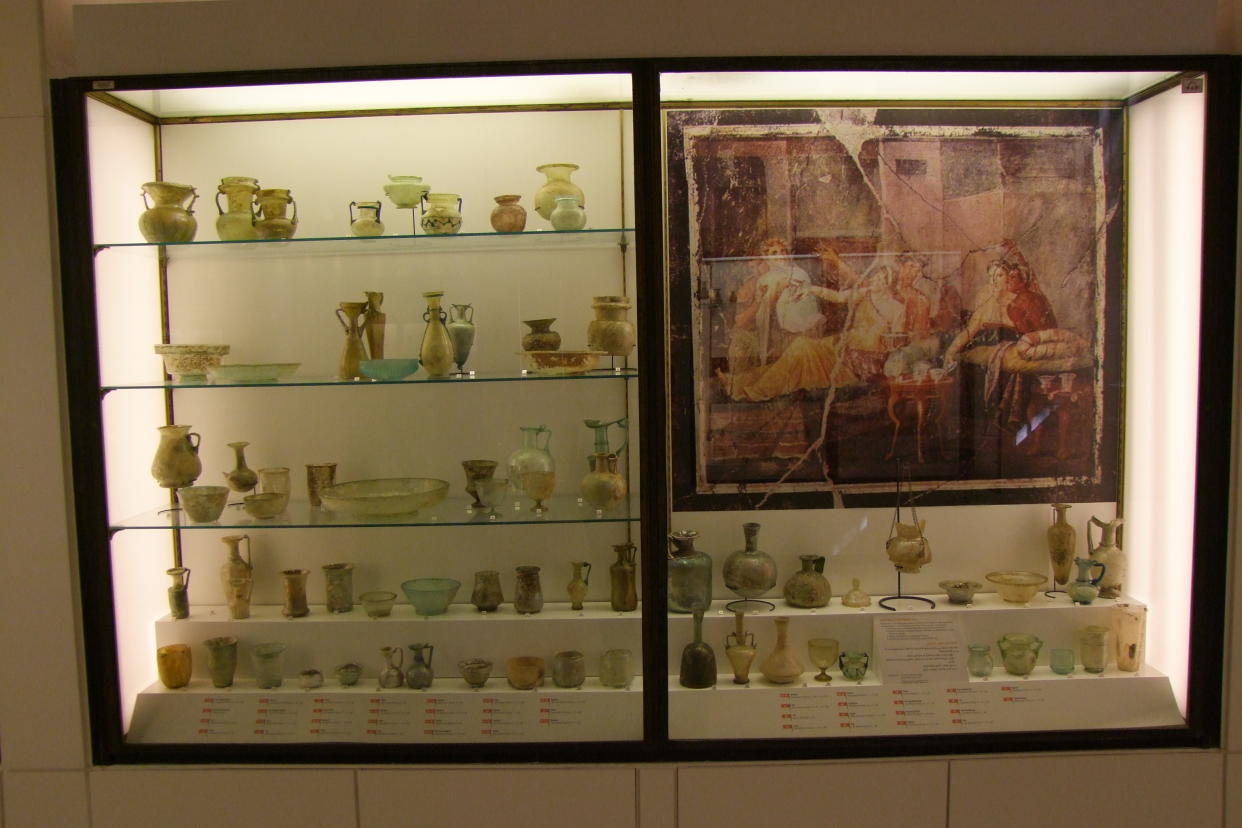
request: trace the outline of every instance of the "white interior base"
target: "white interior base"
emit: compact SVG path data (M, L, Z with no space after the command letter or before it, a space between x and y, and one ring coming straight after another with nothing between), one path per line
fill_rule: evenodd
M603 687L592 677L580 689L542 688L522 692L509 687L504 677L493 675L484 688L472 690L459 679L437 679L429 690L377 690L374 681L365 679L353 688L339 688L330 680L317 690L301 690L289 679L281 689L263 691L249 682L218 690L202 679L185 688L171 691L156 683L139 694L127 740L134 743L255 743L331 742L470 743L638 740L642 738L642 685L638 677L625 689Z
M756 673L748 685L733 685L731 675L721 675L715 688L694 691L679 686L676 676L670 678L669 713L670 737L677 739L804 738L986 732L1062 730L1175 726L1183 724L1168 677L1148 667L1137 673L1123 673L1111 668L1097 676L1079 671L1060 677L1039 666L1028 679L1007 676L1000 668L991 677L949 686L896 687L881 684L871 672L862 683L848 682L833 670L831 684L816 683L813 672L804 674L802 682L774 686ZM711 704L705 704L701 694L711 694Z

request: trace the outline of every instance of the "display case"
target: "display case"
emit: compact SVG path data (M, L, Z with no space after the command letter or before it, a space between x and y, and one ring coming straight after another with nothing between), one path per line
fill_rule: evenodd
M97 481L99 498L80 497L79 514L97 545L84 540L89 623L101 655L91 681L95 705L118 714L95 738L120 755L165 755L169 745L248 745L254 755L274 755L288 743L399 747L466 744L638 742L643 737L643 646L636 555L641 533L642 359L634 329L645 290L636 284L632 92L628 69L567 66L552 74L444 78L402 76L253 84L245 79L121 83L76 99L70 107L84 138L75 242L91 247L69 305L84 315L68 345L70 369L99 400L78 422L79 478ZM189 683L178 675L181 644L189 646ZM563 206L586 214L566 224L552 210Z
M65 80L53 84L66 363L95 761L612 761L770 756L775 739L789 757L1214 743L1218 733L1230 418L1232 366L1210 343L1232 340L1238 69L1232 58L1037 61L649 60ZM228 345L166 358L154 346Z
M1204 401L1225 398L1232 384L1220 356L1185 346L1230 340L1232 306L1233 151L1230 115L1216 127L1210 86L1232 95L1231 76L1137 67L1052 66L1046 71L825 71L815 68L682 66L661 73L673 432L687 436L670 447L672 527L689 534L714 565L701 622L683 610L692 556L678 549L671 561L668 630L668 737L705 756L725 739L790 739L792 752L831 751L824 742L875 737L868 750L898 750L950 738L976 747L1005 731L1008 744L1084 743L1082 737L1169 743L1204 725L1197 738L1212 740L1218 663L1225 500L1215 500L1229 463L1213 446L1229 421ZM715 677L696 673L701 640L715 649ZM1213 230L1217 208L1230 218Z

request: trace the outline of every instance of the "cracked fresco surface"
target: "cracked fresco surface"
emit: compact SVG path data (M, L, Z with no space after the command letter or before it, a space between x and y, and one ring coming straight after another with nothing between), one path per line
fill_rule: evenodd
M1035 108L808 107L795 109L685 109L666 112L673 474L676 508L801 507L890 502L899 463L930 504L1115 498L1119 433L1119 356L1123 205L1121 112L1087 107Z

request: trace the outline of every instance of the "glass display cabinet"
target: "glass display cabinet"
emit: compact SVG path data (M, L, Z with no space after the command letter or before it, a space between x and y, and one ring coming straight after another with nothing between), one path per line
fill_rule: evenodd
M1228 358L1192 345L1232 341L1234 195L1233 114L1216 123L1210 88L1233 95L1232 77L1138 67L1048 66L1045 71L921 71L722 70L682 65L660 74L666 198L672 412L671 483L672 529L691 533L715 566L707 592L692 587L694 557L679 548L670 563L668 621L668 736L705 756L715 740L784 738L811 743L882 736L867 750L921 749L950 734L975 747L1006 731L1009 745L1085 744L1080 737L1156 742L1214 738L1224 537L1228 458L1214 444L1229 428L1227 408L1204 403L1230 395ZM700 639L716 649L714 692L694 673ZM701 622L685 611L687 589L706 606Z
M81 137L80 193L62 205L75 216L66 241L82 254L67 307L81 318L68 342L80 416L75 423L88 612L94 705L117 715L95 736L120 753L156 756L169 744L249 746L256 756L289 742L409 746L641 740L643 733L641 600L635 557L641 526L642 407L634 323L644 290L636 285L631 77L616 67L562 68L555 74L266 82L120 83L67 104ZM576 207L566 223L552 212Z
M67 381L95 761L624 761L819 756L1212 744L1218 740L1232 391L1233 316L1239 80L1233 58L1043 60L643 60L65 80L53 83Z

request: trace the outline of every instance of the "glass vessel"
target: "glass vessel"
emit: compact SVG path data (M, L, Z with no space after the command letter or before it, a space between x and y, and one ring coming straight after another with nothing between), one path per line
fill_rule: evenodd
M776 586L777 570L775 561L765 552L758 548L757 538L760 527L759 523L749 522L743 525L745 544L743 549L732 552L725 560L722 571L723 580L726 587L743 599L754 599L768 592Z
M312 508L320 508L322 504L319 491L334 484L337 463L328 463L306 464L308 502Z
M236 492L248 492L254 489L258 482L258 474L247 466L244 450L250 443L245 441L237 441L226 444L233 450L235 455L235 465L233 470L223 473L229 488Z
M179 643L159 647L156 652L158 674L161 681L167 689L177 689L185 686L189 683L192 673L192 655L189 645Z
M553 658L552 674L554 683L557 687L568 688L577 688L584 684L586 676L584 654L578 651L571 650L559 652Z
M466 477L465 491L473 498L472 508L482 508L486 505L480 500L477 485L479 481L488 480L493 478L495 470L498 465L497 461L482 459L460 461Z
M832 638L813 638L808 640L808 654L813 665L819 668L820 672L814 676L815 680L821 682L831 682L831 678L828 673L828 669L836 664L839 656L839 642Z
M1052 672L1058 675L1068 675L1073 673L1076 666L1074 653L1073 649L1065 648L1055 648L1050 651L1049 661L1049 665Z
M791 684L801 678L803 666L788 643L788 633L789 617L778 617L774 619L776 630L776 641L774 649L762 663L760 669L766 679L773 684Z
M389 591L369 591L361 594L359 598L368 617L374 619L390 616L396 598L396 593Z
M556 206L556 199L560 196L573 196L579 205L585 207L584 194L580 187L570 179L571 174L579 169L579 165L571 163L548 163L536 167L536 171L544 174L546 179L536 192L534 198L536 212L543 218L550 221L551 215Z
M711 687L716 684L716 661L714 652L709 644L703 641L702 629L704 605L695 606L693 615L694 621L694 640L683 649L679 673L679 683L684 687L699 689Z
M217 235L221 241L251 240L258 237L254 227L254 197L259 189L257 179L243 176L229 176L221 179L215 199L219 215L216 220ZM220 195L226 196L227 210L221 204Z
M284 659L285 645L277 642L265 642L255 644L250 652L257 685L262 689L273 689L281 686L283 682Z
M238 639L233 636L223 636L207 639L204 643L208 651L207 662L208 670L213 686L217 688L227 687L233 685L237 662Z
M985 678L992 674L994 666L989 645L983 644L968 645L969 654L967 661L967 669L971 676Z
M340 302L338 307L334 312L343 330L345 338L338 358L336 378L344 380L361 379L360 362L368 358L362 338L363 320L367 306L367 302Z
M821 555L804 554L799 556L802 568L787 580L783 588L783 595L788 605L800 608L817 608L827 606L832 598L831 584L823 574L826 558Z
M459 232L462 225L462 216L461 211L462 199L457 193L429 193L423 198L422 214L420 225L427 235L451 235Z
M843 677L852 681L860 682L864 679L869 666L869 653L861 651L844 651L839 658L839 664Z
M469 304L450 304L449 319L446 326L452 345L454 361L459 375L464 373L464 364L468 359L473 346L476 330L473 320L474 308Z
M534 614L540 612L543 607L544 601L542 593L540 577L540 567L528 565L516 567L517 576L514 603L515 610L522 614Z
M379 649L385 662L378 674L378 684L381 689L392 689L402 687L406 681L402 668L404 656L404 652L400 647L384 646Z
M588 593L591 564L586 561L571 561L572 573L571 581L567 584L567 590L571 603L571 610L582 610L584 601Z
M1110 652L1111 636L1111 631L1108 627L1100 625L1086 625L1079 630L1078 639L1081 660L1084 670L1089 673L1098 674L1104 672L1108 664Z
M188 593L188 585L190 578L190 569L183 567L169 568L166 572L172 579L172 584L167 591L171 618L184 619L189 617L190 607Z
M733 684L749 684L749 669L756 655L753 633L745 631L745 613L739 609L734 609L735 625L734 631L727 635L725 640L726 654L734 673Z
M1007 633L997 643L1002 656L1003 665L1009 674L1017 676L1028 676L1033 670L1043 643L1036 635L1022 633Z
M668 605L672 612L691 613L696 605L711 606L712 562L710 555L695 549L694 543L698 536L698 531L682 530L671 533L669 537L672 547L669 553L668 568Z
M307 599L306 588L307 581L310 571L303 569L290 569L281 571L284 602L282 609L282 614L289 618L303 617L309 614L309 607Z
M1116 664L1118 669L1125 672L1137 672L1142 665L1144 656L1145 632L1147 610L1145 606L1126 602L1118 602L1115 607L1113 626L1116 649Z
M606 687L621 688L628 688L633 678L632 654L631 650L623 648L606 650L602 655L600 662L599 679L601 684Z
M350 202L349 208L350 218L350 232L356 237L374 237L383 235L385 227L381 219L382 204L377 201L366 201L362 202ZM355 216L355 207L358 211Z
M1062 503L1052 503L1053 522L1046 531L1047 544L1052 564L1055 584L1065 585L1069 580L1076 550L1076 530L1067 522L1067 512L1071 505Z
M549 450L551 430L544 425L519 427L523 434L523 446L512 453L508 459L509 480L521 491L534 501L534 508L537 513L544 510L544 501L552 496L555 486L555 462Z
M371 360L380 360L384 358L387 314L381 309L384 296L383 292L375 291L364 291L367 298L367 304L363 322L363 327L366 337L367 352Z
M432 667L432 660L434 653L434 646L426 643L416 643L407 645L412 654L411 665L406 671L406 683L412 689L425 689L431 686L434 679L434 673Z
M478 611L486 613L495 611L504 601L498 571L494 570L482 570L474 573L474 583L472 592L471 601Z
M325 579L326 589L326 610L331 613L341 613L353 611L353 588L352 583L353 565L349 563L334 563L322 566Z
M610 567L610 605L613 610L619 612L626 612L635 610L638 604L637 589L636 547L631 543L615 544L613 548L617 555L617 559Z
M419 357L421 365L431 378L448 376L452 371L454 355L453 344L446 325L447 315L441 308L441 299L444 295L444 291L429 291L422 294L427 301L427 307L422 318L427 324L420 347Z
M253 585L253 569L250 539L248 535L231 535L220 538L228 549L228 558L219 571L228 609L231 618L236 620L248 618L250 614L250 601ZM246 545L244 558L241 553L241 544L244 540Z

